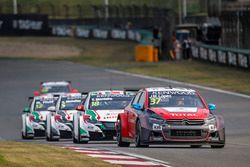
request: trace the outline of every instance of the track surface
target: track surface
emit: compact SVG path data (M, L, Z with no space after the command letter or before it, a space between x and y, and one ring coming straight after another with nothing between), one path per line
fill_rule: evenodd
M0 115L0 139L11 140L20 140L21 132L21 118L22 110L27 104L27 97L32 96L32 92L38 89L39 82L43 81L72 80L73 86L82 91L86 91L100 89L132 87L159 86L168 86L169 84L165 82L156 81L148 79L144 79L122 75L113 74L102 69L84 65L75 64L67 62L40 61L22 60L2 60L0 62L0 102L1 106ZM144 155L150 157L164 161L170 162L171 166L188 167L233 167L237 166L244 167L249 167L250 161L250 99L200 89L200 91L208 103L217 103L217 109L216 114L224 115L226 127L226 147L223 149L211 149L208 147L203 147L199 149L192 149L187 146L173 146L159 145L148 148L135 148L133 144L128 148L118 148L114 142L91 142L85 147L99 147ZM31 142L47 143L42 139L38 139ZM71 141L62 141L59 143L71 144ZM182 85L172 85L175 86L184 86Z

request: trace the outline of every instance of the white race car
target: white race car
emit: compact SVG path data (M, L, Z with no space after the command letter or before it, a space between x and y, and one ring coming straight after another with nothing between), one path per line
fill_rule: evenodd
M55 141L60 139L61 138L72 138L73 120L73 115L77 112L76 108L83 103L87 95L88 94L74 93L65 93L60 96L55 107L52 110L55 112L52 112L47 115L46 122L47 127L46 130L46 139L49 141Z
M106 90L102 91L97 91L89 92L84 104L85 105L78 106L78 110L83 111L78 113L74 114L73 125L74 123L73 130L73 143L86 143L90 140L110 139L114 139L115 133L116 133L115 128L115 124L118 114L124 112L123 110L128 104L134 95L134 92L128 91L129 92L118 90L117 91L111 90ZM90 126L88 126L88 123L91 123ZM100 129L96 129L97 126Z
M54 107L58 98L51 95L42 95L44 96L39 96L28 98L31 100L32 100L29 107L27 107L23 110L24 114L22 114L22 138L24 139L28 139L36 137L43 137L45 136L46 122L45 124L46 117Z

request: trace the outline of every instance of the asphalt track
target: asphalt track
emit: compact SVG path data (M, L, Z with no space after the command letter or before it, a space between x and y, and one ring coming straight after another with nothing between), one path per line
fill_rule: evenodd
M86 91L98 89L116 89L128 87L163 86L168 86L169 83L162 81L158 81L150 79L145 79L132 76L110 73L109 71L99 68L67 62L44 61L24 60L9 60L0 59L0 101L1 107L0 114L0 140L21 140L21 118L22 110L28 103L27 97L32 96L32 92L38 89L39 81L72 80L73 86L82 91ZM189 146L172 146L164 145L150 146L150 148L135 148L133 144L128 148L120 148L116 146L115 142L91 142L85 147L99 147L104 148L142 155L168 162L173 166L184 167L236 167L250 167L250 99L203 89L198 89L208 103L215 103L217 106L216 114L224 115L226 127L226 147L222 149L212 149L206 146L198 149L189 148ZM28 140L28 142L46 143L44 139ZM71 141L61 141L60 144L71 144ZM174 86L184 86L182 85L170 84Z

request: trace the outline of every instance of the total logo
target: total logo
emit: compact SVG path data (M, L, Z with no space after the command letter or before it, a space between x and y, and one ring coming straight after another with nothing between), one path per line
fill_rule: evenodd
M182 116L186 117L187 115L187 117L194 116L198 116L196 114L190 113L184 114L186 113L181 114L179 113L171 113L171 116L176 117L184 117Z

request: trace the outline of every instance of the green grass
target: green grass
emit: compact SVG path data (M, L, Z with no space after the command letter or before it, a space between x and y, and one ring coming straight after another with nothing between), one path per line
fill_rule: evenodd
M88 40L68 38L38 38L27 37L23 38L0 38L0 45L2 41L6 41L14 43L19 42L25 43L26 40L37 44L46 43L51 45L55 44L63 46L70 46L79 48L81 51L79 56L62 59L56 57L55 60L66 60L78 63L88 64L100 67L111 68L138 74L142 74L159 77L196 84L238 92L250 95L250 70L244 70L231 67L221 66L194 60L190 61L186 60L176 61L170 61L155 63L138 63L134 61L134 48L137 44L133 42L123 41L118 41ZM0 55L1 56L7 56L5 55Z
M98 159L89 157L89 156L82 154L69 150L55 146L28 143L14 142L6 142L0 141L0 167L57 167L83 167L81 166L88 167L117 167L117 165L110 164Z

